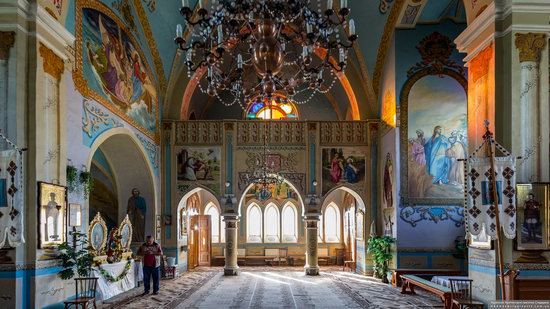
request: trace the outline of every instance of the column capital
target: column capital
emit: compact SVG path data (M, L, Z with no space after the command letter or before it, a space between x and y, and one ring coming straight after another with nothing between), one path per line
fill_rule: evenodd
M44 45L45 44L40 43L39 50L40 55L43 59L43 69L45 73L52 75L55 79L60 80L62 74L64 70L64 60L60 57L53 51Z
M9 57L9 50L14 46L15 40L15 32L13 31L0 31L0 60L7 60Z
M520 62L528 62L526 61L535 62L540 62L541 52L545 45L546 37L546 33L534 33L531 32L527 33L515 33L515 45L519 52L519 58Z

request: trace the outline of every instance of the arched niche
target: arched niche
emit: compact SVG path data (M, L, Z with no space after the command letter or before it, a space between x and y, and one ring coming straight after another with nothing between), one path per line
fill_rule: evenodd
M205 209L209 204L213 204L220 212L220 217L223 212L220 202L215 193L208 188L200 185L197 186L186 191L180 199L177 206L175 215L177 224L177 228L176 230L178 242L186 243L187 230L189 223L189 216L195 214L200 215L205 213ZM224 227L220 225L220 235L223 240L224 234L223 236ZM189 211L191 207L195 208L196 212ZM190 202L194 203L198 203L198 205L190 205ZM190 201L191 198L194 201Z
M118 224L123 220L127 213L128 200L132 195L132 189L137 188L140 192L140 196L145 200L146 210L144 232L144 236L149 235L155 235L154 229L156 210L156 203L158 194L154 172L148 161L146 151L134 133L128 129L124 128L116 128L107 131L100 135L92 145L89 157L86 166L87 170L91 171L91 176L96 178L108 177L110 181L113 197L116 197L117 218L110 218ZM88 203L89 212L97 211L95 202L91 199ZM141 241L134 232L134 239L136 244ZM103 206L109 206L107 201ZM94 172L103 174L98 174L94 175Z
M458 205L462 203L463 195L462 163L456 160L467 157L467 80L460 72L450 69L431 66L412 74L403 87L400 97L400 139L401 195L405 204L443 205L447 204ZM452 169L453 176L449 175Z

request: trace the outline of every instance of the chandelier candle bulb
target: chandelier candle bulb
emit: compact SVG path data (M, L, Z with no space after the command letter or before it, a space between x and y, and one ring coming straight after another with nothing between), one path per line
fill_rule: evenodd
M308 33L312 33L312 25L309 23L308 22L306 26L307 32Z
M219 24L217 28L218 36L218 45L221 45L223 41L223 29L221 23L220 26Z
M177 24L176 29L176 38L181 38L183 33L183 32L181 24Z
M237 67L240 69L242 69L243 65L242 55L240 54L238 54L237 57Z
M339 59L340 63L343 63L345 60L345 55L344 50L345 49L341 48L339 50Z
M327 10L331 10L333 6L333 1L331 0L327 0Z
M356 35L355 34L355 24L353 19L350 19L349 24L349 30L350 36Z
M187 8L189 7L189 1L187 0L182 0L182 7Z

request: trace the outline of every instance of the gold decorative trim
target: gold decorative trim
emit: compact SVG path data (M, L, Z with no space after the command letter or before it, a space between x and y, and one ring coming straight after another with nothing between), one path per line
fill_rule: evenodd
M0 60L7 60L9 57L9 50L14 46L15 40L15 32L13 31L0 31Z
M160 89L159 98L160 96L164 97L166 92L167 87L167 83L161 58L153 35L151 29L146 13L141 3L141 0L134 0L134 6L137 12L139 22L141 26L154 62L154 65L157 72L157 77L159 81Z
M396 0L392 8L385 25L384 30L379 46L377 53L377 57L374 71L373 80L373 90L378 98L381 78L382 72L386 58L387 52L391 43L391 39L401 11L404 5L405 0Z
M108 232L106 224L102 217L100 213L98 212L94 218L90 223L88 229L88 241L90 245L91 250L91 254L95 256L100 256L104 254L105 254L105 247L107 243ZM93 245L92 232L96 225L100 225L102 228L103 232L103 236L100 248L95 248Z
M464 202L463 198L412 198L408 196L408 151L409 147L408 142L408 113L409 95L412 88L417 81L424 77L432 75L440 76L445 75L455 79L464 89L467 95L468 82L463 75L453 70L446 68L441 68L430 66L415 73L406 81L402 89L400 96L400 153L401 175L401 203L407 205L462 205Z
M40 42L39 47L39 52L43 60L43 69L45 73L52 75L55 79L59 81L64 70L64 63L63 59L56 54L51 49L47 48L44 44Z
M106 15L110 18L126 33L142 59L148 74L152 77L154 76L140 46L135 39L131 32L112 10L103 4L99 2L91 0L76 0L76 21L75 62L75 67L73 73L73 78L76 88L84 97L92 99L100 103L110 111L118 116L137 129L142 133L152 139L158 144L160 143L160 108L159 110L160 93L157 94L156 108L157 112L156 119L156 132L152 133L123 112L114 105L99 94L88 87L87 82L83 75L82 38L82 9L92 9L100 12ZM155 85L158 92L158 85Z
M127 252L131 251L130 248L133 236L133 227L131 222L127 214L119 226L118 233L121 238L121 244L122 242L122 232L124 227L127 226L129 227L129 237L126 246L123 246L125 252Z
M527 33L515 33L515 45L519 52L519 58L520 62L540 62L541 52L545 45L546 37L546 33L534 33L531 32Z

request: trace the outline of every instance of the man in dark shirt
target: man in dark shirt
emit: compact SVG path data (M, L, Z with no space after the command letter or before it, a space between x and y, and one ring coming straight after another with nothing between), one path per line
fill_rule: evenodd
M534 199L534 194L529 192L528 196L528 200L524 204L524 223L527 229L528 235L527 241L533 241L538 242L536 237L538 225L540 222L540 210L541 204Z
M162 255L162 251L161 247L158 243L154 242L154 238L150 235L146 236L146 241L138 250L137 255L143 256L143 264L144 286L144 291L143 295L148 295L150 288L150 279L152 275L153 281L153 294L157 295L159 290L160 268L160 263Z

